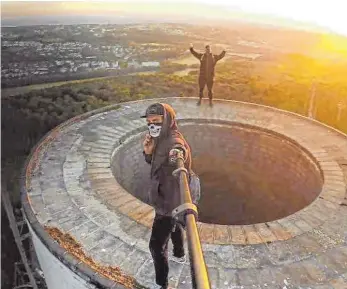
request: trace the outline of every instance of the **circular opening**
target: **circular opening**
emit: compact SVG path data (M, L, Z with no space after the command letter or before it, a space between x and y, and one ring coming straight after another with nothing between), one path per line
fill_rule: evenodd
M199 221L206 223L234 225L262 223L285 217L302 209L312 202L318 195L322 188L322 179L318 168L308 155L296 145L284 137L260 130L254 127L247 127L239 125L222 125L210 123L200 124L180 124L180 129L191 146L193 157L193 169L200 177L202 185L202 197L199 204ZM112 160L112 168L118 182L130 193L144 202L148 202L147 195L149 183L149 172L150 166L144 162L142 151L142 135L132 139L119 149Z

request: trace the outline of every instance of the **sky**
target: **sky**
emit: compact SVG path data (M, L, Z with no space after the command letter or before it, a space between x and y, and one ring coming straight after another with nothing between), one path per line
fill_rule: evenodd
M222 19L235 18L248 18L251 13L255 20L271 19L279 24L293 20L305 25L318 26L326 28L340 34L347 36L347 19L345 11L347 11L347 1L343 0L252 0L156 0L114 0L110 1L61 1L53 2L43 1L37 2L2 1L2 17L8 17L40 15L76 14L85 15L92 13L137 13L157 15L161 15L166 14L171 15L214 16Z

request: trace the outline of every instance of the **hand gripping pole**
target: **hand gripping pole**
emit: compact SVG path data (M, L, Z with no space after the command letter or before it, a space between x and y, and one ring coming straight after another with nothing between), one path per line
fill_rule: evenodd
M184 203L177 207L172 211L172 217L174 218L180 223L184 225L185 225L185 216L189 214L193 214L196 218L198 217L198 213L197 208L194 204L190 203Z

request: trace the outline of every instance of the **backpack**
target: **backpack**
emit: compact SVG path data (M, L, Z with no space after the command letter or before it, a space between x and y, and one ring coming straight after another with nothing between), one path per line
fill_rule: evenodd
M200 180L197 174L196 174L191 170L190 174L189 175L189 186L191 195L192 203L196 205L197 205L201 197L201 187Z

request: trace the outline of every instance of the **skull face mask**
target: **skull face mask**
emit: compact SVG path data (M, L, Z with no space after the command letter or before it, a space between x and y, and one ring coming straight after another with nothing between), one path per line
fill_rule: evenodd
M150 136L154 138L159 137L161 131L162 125L162 123L151 123L147 125L149 126L148 127Z

